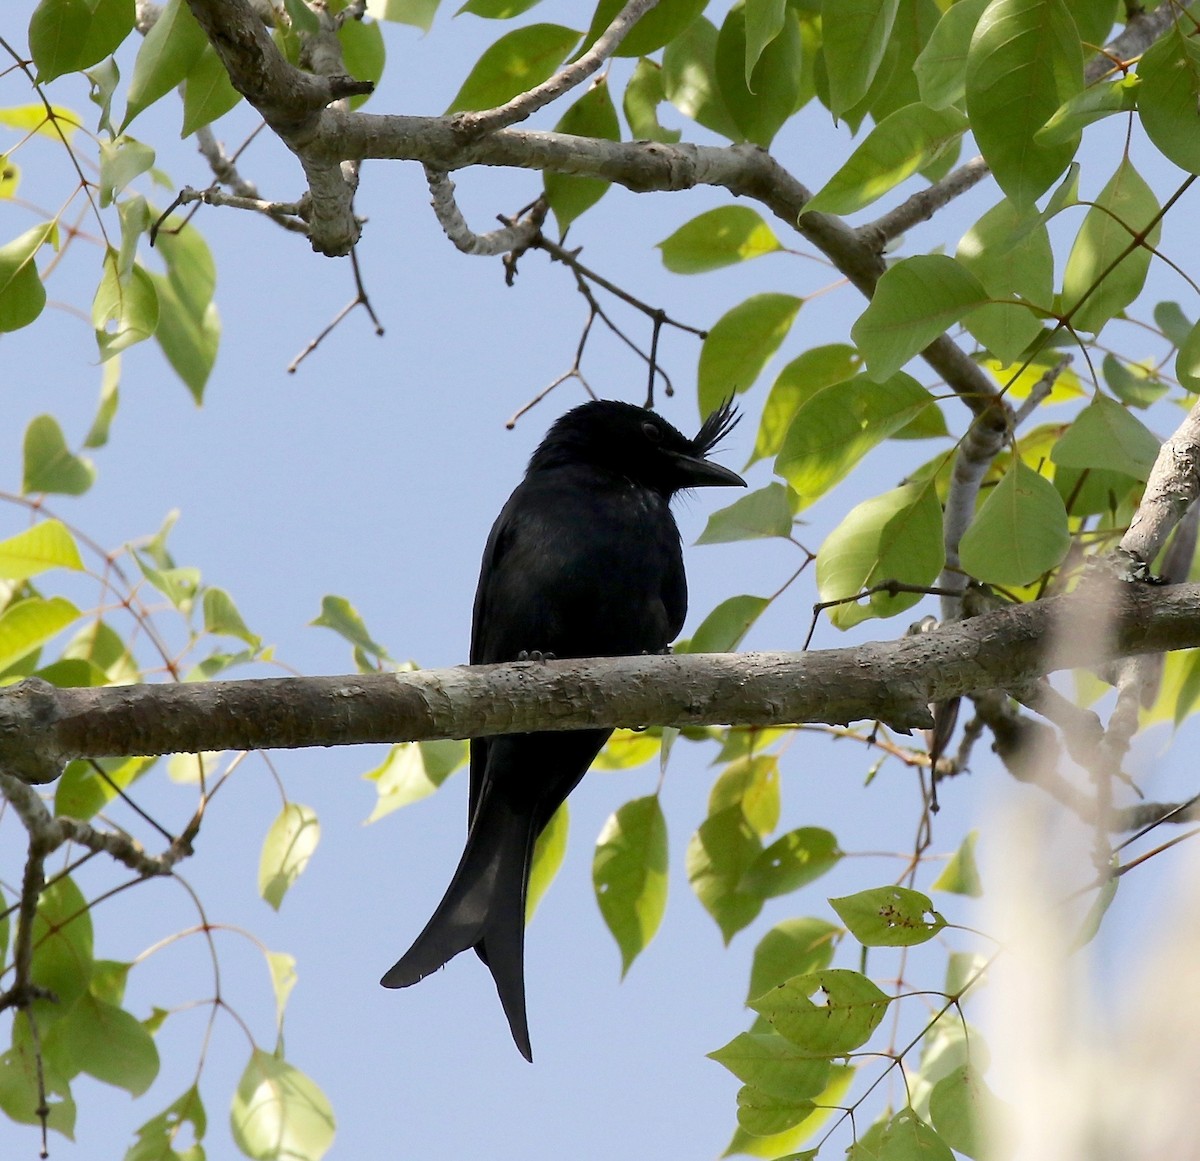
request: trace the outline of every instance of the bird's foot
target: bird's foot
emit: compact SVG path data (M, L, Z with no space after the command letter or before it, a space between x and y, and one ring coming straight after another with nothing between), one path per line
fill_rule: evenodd
M544 652L537 650L521 650L518 654L516 660L520 662L530 661L543 663L557 659L555 654L551 652Z

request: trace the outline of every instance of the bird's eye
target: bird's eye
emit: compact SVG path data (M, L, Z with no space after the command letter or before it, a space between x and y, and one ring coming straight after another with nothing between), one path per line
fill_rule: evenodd
M645 422L641 425L644 435L653 443L661 443L662 435L661 429L651 422Z

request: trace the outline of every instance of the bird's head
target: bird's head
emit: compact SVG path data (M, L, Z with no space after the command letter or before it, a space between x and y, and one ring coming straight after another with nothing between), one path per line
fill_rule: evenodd
M690 440L662 417L642 407L614 400L595 400L576 407L557 419L531 459L530 471L559 466L584 464L618 474L670 498L677 491L700 486L746 486L745 481L736 473L706 457L741 418L729 399L707 417L696 436Z

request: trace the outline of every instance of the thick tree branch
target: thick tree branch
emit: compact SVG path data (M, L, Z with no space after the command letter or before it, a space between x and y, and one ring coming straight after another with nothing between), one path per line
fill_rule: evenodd
M899 641L817 652L660 656L470 667L395 674L92 688L58 689L34 679L0 694L0 765L27 782L51 781L70 757L187 752L216 749L287 748L475 736L540 729L650 725L837 723L878 718L900 728L930 727L929 703L984 690L1024 685L1054 668L1093 666L1117 657L1200 645L1200 584L1164 588L1093 579L1075 593L969 619Z

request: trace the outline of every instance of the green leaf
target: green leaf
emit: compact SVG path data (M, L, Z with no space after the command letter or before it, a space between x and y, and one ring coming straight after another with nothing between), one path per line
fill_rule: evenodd
M140 551L133 551L132 556L144 577L178 609L186 613L190 611L191 606L200 586L201 574L196 567L169 567L159 568L147 563Z
M620 139L620 129L606 80L602 77L593 83L584 95L568 109L555 127L555 131L572 136L616 141ZM600 199L609 188L610 182L601 179L565 174L547 170L543 175L545 197L555 215L561 235L565 235L571 223Z
M1115 114L1136 111L1138 103L1137 94L1141 78L1135 73L1118 80L1089 87L1066 102L1034 136L1037 143L1051 145L1076 140L1087 125Z
M316 813L309 807L290 801L275 819L268 831L261 851L258 876L258 888L261 896L273 909L278 910L285 895L306 868L320 838L320 826Z
M744 885L747 890L767 898L789 893L815 880L833 868L842 857L835 836L826 829L815 827L803 827L788 832L765 849L748 870Z
M231 597L225 590L215 587L204 590L203 601L204 625L206 632L235 637L255 648L261 644L261 639L248 629Z
M656 7L641 17L629 31L614 54L618 57L633 57L644 56L670 43L693 22L706 5L707 0L660 0ZM626 0L599 0L584 44L589 48L623 8Z
M154 765L157 759L144 757L127 758L101 758L93 760L104 772L103 776L97 772L91 761L75 760L68 763L55 788L54 810L56 814L86 821L92 818L117 796L118 789L125 790Z
M411 742L394 745L382 764L362 776L376 784L377 801L367 822L373 822L397 809L417 801L433 793L453 771L462 766L467 758L467 744L461 741L442 740L431 742Z
M892 947L907 947L927 942L946 926L946 921L933 907L929 896L897 885L870 889L848 896L830 899L830 904L854 937L865 946Z
M227 71L211 45L207 43L186 75L183 99L183 120L180 137L188 137L198 129L213 122L235 107L241 100L241 94L233 87ZM349 22L357 27L357 22Z
M1145 483L1157 457L1160 445L1158 439L1135 417L1125 408L1104 396L1098 395L1078 416L1056 444L1051 454L1052 461L1062 467L1104 469L1120 472Z
M870 204L932 162L961 137L968 127L966 117L954 107L934 111L921 103L905 105L881 120L825 185L804 207L804 213L817 211L842 215L852 213Z
M716 54L718 31L708 20L701 16L666 46L663 56L663 88L667 99L682 113L713 132L732 141L742 141L742 136L725 106L716 78Z
M710 330L702 346L698 374L698 401L701 414L708 414L733 394L748 390L788 333L804 299L781 293L761 293L747 299L725 313Z
M282 0L293 31L314 37L321 32L321 23L313 10L309 8L305 0Z
M710 816L719 814L732 807L738 807L754 831L761 837L770 833L778 826L780 814L779 763L777 755L766 753L749 753L729 762L711 788L707 809Z
M417 27L426 32L430 30L440 0L369 0L368 11L373 18L408 24Z
M852 335L867 363L869 375L877 381L885 381L974 307L987 300L987 293L980 281L960 263L946 255L931 254L915 256L895 263L879 279L871 302L852 328Z
M61 630L81 616L79 609L65 598L56 596L50 598L30 597L9 605L0 616L0 671L7 668L58 634Z
M662 254L663 266L676 274L691 274L711 271L784 249L777 238L758 213L748 206L724 206L709 211L691 220L657 245Z
M630 730L618 729L613 733L593 764L593 769L610 771L631 769L644 764L660 755L662 737L660 730L653 729L641 730Z
M334 1134L334 1116L326 1097L312 1080L281 1058L255 1048L236 1089L231 1111L231 1125L235 1142L241 1151L254 1161L278 1161L281 1157L293 1161L319 1161L331 1146Z
M37 986L53 992L57 998L56 1004L43 1001L37 1006L53 1012L52 1019L60 1017L72 1003L86 993L93 969L93 929L87 903L72 879L66 875L54 881L44 889L39 900L33 930L32 980Z
M762 850L761 843L738 804L706 818L689 842L686 864L689 882L700 901L719 926L725 943L755 918L761 910L763 899L740 888L744 875Z
M790 1094L768 1093L754 1086L744 1085L739 1091L737 1097L737 1115L739 1128L757 1137L769 1136L779 1134L803 1122L815 1109L815 1102ZM823 1068L828 1071L829 1063L822 1060Z
M46 1111L44 1124L73 1141L76 1110L67 1079L61 1076L45 1059L44 1053L36 1052L29 1038L25 1037L12 1048L0 1055L0 1109L13 1123L34 1125L43 1124L41 1110L44 1103Z
M786 0L745 0L744 10L746 51L744 75L747 86L751 86L753 71L765 48L783 31L786 20L787 5Z
M30 52L37 67L39 84L44 84L63 74L82 70L96 64L113 53L133 30L136 15L134 0L41 0L30 19L28 37Z
M1141 79L1138 95L1139 114L1144 128L1151 141L1166 157L1187 172L1200 173L1200 45L1187 35L1179 22L1175 22L1144 54L1138 66L1138 75Z
M623 978L637 956L649 943L659 927L666 906L668 875L668 852L666 823L658 796L650 795L626 803L608 818L597 840L592 872L595 892L602 915L621 952Z
M623 108L632 136L636 139L673 143L678 141L682 135L680 130L666 129L658 121L657 106L666 100L663 84L662 67L655 62L643 58L639 60L625 88L623 96Z
M995 0L980 17L969 50L966 81L967 110L976 142L1000 186L1020 209L1027 209L1050 186L1073 158L1079 142L1078 134L1065 141L1048 144L1036 140L1035 134L1063 104L1083 90L1083 56L1077 31L1064 0Z
M468 0L454 15L469 13L485 18L494 19L510 19L523 13L537 4L541 0Z
M287 953L264 952L271 978L276 1007L276 1029L282 1031L284 1012L291 993L298 979L295 967L296 959Z
M829 108L835 119L857 104L867 93L884 57L899 6L899 0L822 0L821 11L824 56L829 86Z
M73 1004L69 1014L54 1028L59 1046L67 1052L78 1069L105 1083L122 1088L136 1097L146 1091L157 1076L159 1069L159 1056L152 1037L137 1019L122 1008L85 993Z
M168 280L183 308L194 318L201 318L213 299L216 282L216 267L208 246L199 230L176 217L171 217L161 227L156 240L156 249L166 263Z
M183 82L209 43L185 0L168 0L154 24L139 47L128 89L126 113L121 126L122 132L138 114Z
M775 380L764 406L754 451L747 466L760 459L777 454L799 408L819 390L852 377L861 367L861 360L856 349L848 344L838 343L811 348L786 365Z
M1153 314L1156 323L1168 340L1177 347L1182 347L1189 338L1193 325L1176 302L1165 301L1156 304Z
M992 299L1018 298L1047 313L1053 305L1054 259L1046 226L1041 220L1028 229L1019 211L1006 199L984 214L961 239L955 257L979 281ZM968 313L962 321L971 334L1005 363L1014 362L1041 332L1043 314L1018 302L986 304Z
M882 58L864 97L844 114L846 122L855 134L867 114L877 123L897 109L921 100L914 69L918 52L932 34L940 15L940 5L933 0L916 0L898 5L891 33L886 42Z
M34 258L41 246L48 240L57 246L57 227L52 221L32 227L0 249L0 332L14 331L30 324L39 316L45 305L46 295Z
M978 830L972 830L965 837L957 850L932 885L932 889L945 891L972 897L980 897L983 893L982 883L975 857L975 848L978 836Z
M345 598L334 595L327 595L322 600L322 610L319 616L308 624L330 628L352 644L357 649L381 659L390 659L389 652L373 640L357 610Z
M976 1069L970 1064L964 1064L939 1080L930 1095L929 1112L931 1122L947 1145L971 1158L982 1159L993 1155L997 1129L1011 1112L1010 1108L991 1092Z
M558 25L541 23L514 30L504 35L485 51L473 68L449 107L447 113L488 109L502 104L548 79L562 63L579 40L579 32Z
M846 1104L846 1094L855 1076L856 1069L845 1065L833 1065L830 1069L830 1081L814 1102L815 1107L811 1114L797 1125L784 1132L767 1136L751 1135L739 1126L721 1156L727 1157L737 1154L744 1154L770 1161L786 1157L786 1161L816 1161L816 1150L795 1151L805 1142L810 1140L834 1110Z
M359 80L372 82L377 85L382 78L386 62L386 49L382 31L378 23L359 20L346 20L340 27L338 33L341 42L345 69L349 75ZM350 98L350 109L357 109L370 99L371 94L360 94Z
M686 649L677 646L678 652L699 653L722 653L734 651L762 612L769 603L769 599L752 595L740 595L726 599L710 612L687 643Z
M761 489L750 493L729 506L712 513L696 544L712 544L773 537L789 538L793 525L793 495L785 484L774 482Z
M1137 245L1112 269L1112 265L1130 245L1136 235L1142 234L1159 213L1157 197L1125 157L1086 215L1071 250L1064 273L1062 307L1076 329L1098 333L1104 324L1136 299L1145 282L1152 256L1150 247L1157 245L1161 232L1159 222L1145 234L1145 244Z
M561 867L565 856L569 830L569 806L564 802L556 811L536 839L526 899L526 924L530 921L536 909Z
M796 494L798 511L808 506L845 478L873 447L905 427L927 409L937 407L929 391L904 372L897 372L882 384L863 374L815 392L796 412L775 463L775 471L786 479Z
M848 597L874 585L893 580L917 586L932 585L944 563L941 508L934 488L929 482L909 484L858 504L827 537L817 557L817 584L822 602ZM894 616L920 601L919 594L901 593L894 596L881 592L873 594L867 603L842 604L829 609L832 624L845 630L869 618Z
M767 1019L779 1034L815 1058L845 1055L865 1043L886 1013L890 998L861 973L844 969L826 969L793 978L752 1000L749 1006ZM810 997L821 992L821 1002L815 1004Z
M123 639L103 620L97 617L88 620L82 628L76 633L63 651L63 658L82 660L93 666L105 675L108 682L115 684L128 684L141 680L141 672L125 645Z
M811 973L828 967L832 959L835 943L842 933L840 928L820 918L804 917L784 920L769 931L755 948L747 998L747 1003L794 976Z
M112 141L100 141L100 206L106 207L112 204L118 194L140 175L151 169L156 159L154 149L126 135L120 135Z
M965 94L968 51L975 28L981 15L991 0L958 0L943 13L927 43L916 58L914 69L922 102L933 109L941 109L961 102Z
M1069 945L1072 950L1084 947L1093 940L1098 933L1103 919L1115 898L1121 879L1113 874L1103 882L1097 891Z
M708 1058L719 1063L745 1084L763 1093L783 1098L810 1098L820 1094L829 1079L829 1061L801 1051L796 1045L774 1032L743 1032L722 1048L708 1054ZM755 1130L743 1125L750 1133Z
M739 0L725 17L717 40L715 62L716 78L724 104L741 134L747 139L766 148L782 126L795 111L800 91L802 48L798 20L791 8L785 9L783 29L762 51L748 79L746 73L748 46L746 36L746 5Z
M193 227L171 218L158 234L156 247L167 263L167 275L152 275L158 295L160 310L155 336L166 357L198 403L202 401L204 389L216 359L220 336L220 321L213 300L216 279L215 264L201 234Z
M0 577L9 580L24 580L53 568L64 568L81 571L84 566L74 539L65 526L58 520L41 520L28 529L0 542Z
M1200 322L1189 330L1185 339L1179 346L1175 363L1175 373L1182 387L1193 393L1200 392Z
M1029 584L1063 561L1071 542L1067 514L1061 496L1050 481L1017 459L989 495L961 539L960 562L965 571L980 581L1015 586Z
M137 1130L137 1140L125 1155L124 1161L203 1161L199 1143L204 1137L207 1127L206 1112L198 1089L194 1084L162 1112L149 1120ZM173 1149L185 1125L190 1126L191 1135L196 1143L183 1154Z
M120 72L115 60L110 58L83 73L92 87L88 97L99 109L98 130L112 137L117 136L117 131L111 120L111 103L120 79Z
M931 1127L921 1120L911 1108L906 1108L897 1113L881 1133L878 1152L873 1155L880 1161L946 1161L955 1161L953 1154L948 1146Z
M1140 363L1126 363L1107 353L1103 358L1102 368L1105 381L1119 401L1127 405L1142 408L1147 408L1164 396L1169 390L1169 385L1158 376L1157 360L1145 360ZM1180 374L1180 363L1177 356L1176 375ZM1188 383L1181 378L1181 385L1190 390Z
M104 262L104 272L92 303L92 321L101 358L105 360L114 354L150 337L158 326L159 304L154 281L146 270L135 262L125 274L119 270L119 252L109 246Z

